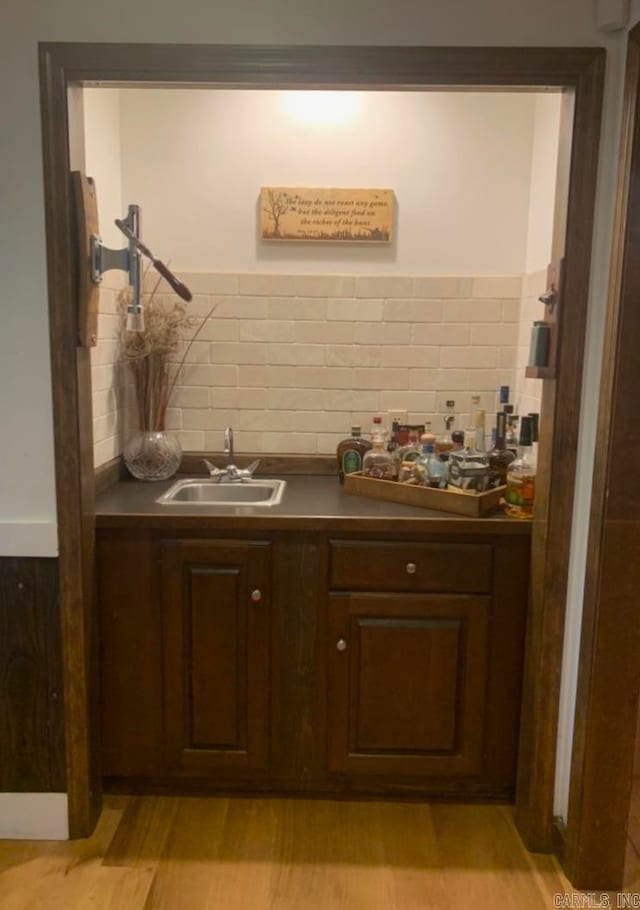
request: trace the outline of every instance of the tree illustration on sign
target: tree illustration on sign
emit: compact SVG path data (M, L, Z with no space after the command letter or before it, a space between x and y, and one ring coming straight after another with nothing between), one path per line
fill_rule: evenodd
M264 208L265 213L272 219L274 224L273 237L280 237L280 218L289 211L288 199L284 192L275 193L273 189L267 189L267 195L266 204Z

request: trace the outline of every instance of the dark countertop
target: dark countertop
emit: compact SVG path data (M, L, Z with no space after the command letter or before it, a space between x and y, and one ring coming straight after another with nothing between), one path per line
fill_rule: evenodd
M179 504L161 505L155 501L181 477L158 483L146 483L129 480L119 482L100 493L96 502L96 527L101 528L158 528L166 530L309 530L429 533L448 534L531 535L531 522L508 519L500 512L484 518L471 518L366 498L345 493L336 476L300 475L283 475L287 485L280 505L268 507Z

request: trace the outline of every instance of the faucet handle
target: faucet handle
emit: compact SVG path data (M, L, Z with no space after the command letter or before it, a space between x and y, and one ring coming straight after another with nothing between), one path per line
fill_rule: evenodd
M205 458L203 461L209 472L211 478L216 481L220 481L223 475L226 475L228 472L213 465L210 461Z
M253 474L260 462L259 459L253 462L246 468L241 469L231 465L228 469L231 482L247 482L252 480Z

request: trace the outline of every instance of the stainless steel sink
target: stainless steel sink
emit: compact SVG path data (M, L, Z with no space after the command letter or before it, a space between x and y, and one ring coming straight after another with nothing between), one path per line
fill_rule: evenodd
M261 507L277 505L281 502L286 484L284 480L256 480L240 483L223 484L207 480L188 479L179 481L155 501L163 505L195 505L212 506L216 505L231 506L252 506Z

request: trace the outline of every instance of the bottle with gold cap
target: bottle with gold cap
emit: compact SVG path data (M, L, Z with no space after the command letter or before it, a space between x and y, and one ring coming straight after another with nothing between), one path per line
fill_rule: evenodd
M360 426L354 425L351 429L351 436L341 441L338 446L336 452L338 465L339 479L340 483L344 483L344 475L362 471L363 456L371 449L371 442L362 436Z

